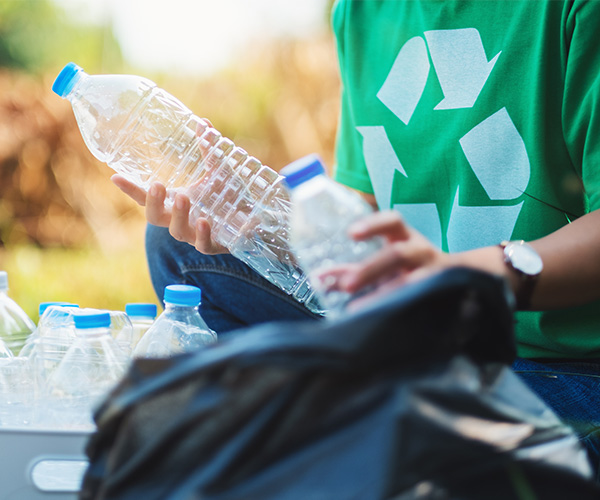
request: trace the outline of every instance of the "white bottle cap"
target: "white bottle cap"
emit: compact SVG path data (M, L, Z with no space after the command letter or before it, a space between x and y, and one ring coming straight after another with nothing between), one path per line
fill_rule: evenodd
M5 271L0 271L0 290L4 291L8 290L8 279L7 272Z

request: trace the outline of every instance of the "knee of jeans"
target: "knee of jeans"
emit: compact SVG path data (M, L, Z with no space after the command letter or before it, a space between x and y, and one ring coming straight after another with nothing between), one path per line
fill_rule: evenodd
M192 252L196 253L194 248L187 243L175 240L169 233L168 228L155 226L148 223L146 230L145 244L147 259L150 265L161 263L172 260L182 260L178 257Z

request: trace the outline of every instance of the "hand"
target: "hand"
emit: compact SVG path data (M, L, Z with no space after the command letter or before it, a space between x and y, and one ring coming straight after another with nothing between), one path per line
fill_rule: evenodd
M147 192L118 174L114 174L111 179L116 186L140 205L146 207L146 218L149 223L158 226L169 228L169 232L176 240L189 243L202 253L210 255L229 252L226 248L214 241L211 236L211 230L208 220L200 218L195 221L195 225L190 224L190 200L185 194L176 194L171 210L165 207L165 201L167 193L165 186L157 182L153 184Z
M350 236L356 240L366 240L377 236L383 238L385 243L380 251L361 262L340 265L322 272L316 277L323 283L327 283L330 288L341 290L353 294L366 287L373 287L375 290L360 300L360 305L366 300L370 301L377 297L409 282L415 281L453 264L451 256L443 252L430 243L423 235L406 224L398 212L392 210L374 213L356 222L349 230Z

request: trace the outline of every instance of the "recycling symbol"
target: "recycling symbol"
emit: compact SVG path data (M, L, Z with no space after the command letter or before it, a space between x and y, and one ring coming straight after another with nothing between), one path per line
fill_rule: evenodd
M448 251L455 252L495 244L505 239L510 239L523 203L518 201L528 185L530 177L530 164L524 142L505 108L501 108L478 124L457 140L471 168L490 200L513 200L512 204L500 206L496 203L488 206L461 206L459 202L460 184L456 190L446 233ZM473 28L426 31L424 35L411 38L401 48L383 84L377 93L377 98L400 120L408 126L424 91L432 64L444 97L431 111L472 108L493 70L501 51L488 61L478 29ZM409 178L390 141L383 126L357 126L357 130L362 136L364 157L379 207L391 207L393 178L396 172ZM410 225L421 232L438 247L442 246L442 227L436 203L393 204Z

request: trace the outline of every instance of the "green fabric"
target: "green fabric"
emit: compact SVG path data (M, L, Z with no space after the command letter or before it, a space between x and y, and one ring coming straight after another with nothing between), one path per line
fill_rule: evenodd
M334 6L333 25L337 40L342 83L342 101L335 176L338 181L363 192L374 193L381 209L397 208L407 221L445 251L461 251L515 239L533 240L544 236L591 210L600 208L600 13L600 1L499 1L338 0ZM586 306L559 311L517 313L516 330L520 357L600 357L600 302Z

